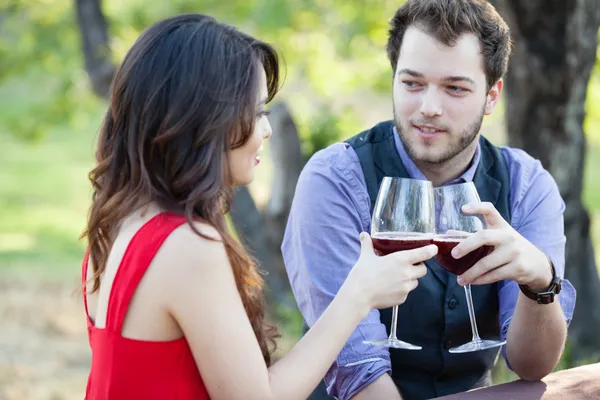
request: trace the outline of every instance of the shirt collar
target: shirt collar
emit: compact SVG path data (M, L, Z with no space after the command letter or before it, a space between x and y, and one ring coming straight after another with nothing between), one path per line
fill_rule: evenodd
M422 172L421 172L407 152L401 140L395 125L393 129L395 146L402 162L404 165L411 179L428 180ZM481 154L480 146L478 142L474 156L469 166L462 175L444 184L447 185L470 182L474 180L475 173L480 160Z

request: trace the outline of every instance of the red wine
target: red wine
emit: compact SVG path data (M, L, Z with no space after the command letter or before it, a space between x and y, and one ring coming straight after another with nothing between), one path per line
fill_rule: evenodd
M376 233L372 238L373 245L376 253L383 256L394 252L408 250L426 246L432 243L432 237L424 234L416 233L392 232Z
M459 259L455 259L451 254L452 249L458 245L465 237L450 237L436 238L431 241L438 247L438 254L434 257L443 268L456 275L461 275L469 269L482 258L488 255L493 250L493 246L486 245L472 251Z

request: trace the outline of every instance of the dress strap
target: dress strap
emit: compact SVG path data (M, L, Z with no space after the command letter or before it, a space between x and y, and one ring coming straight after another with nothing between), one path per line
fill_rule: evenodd
M113 282L107 310L106 329L120 333L130 302L138 285L159 249L170 234L177 228L186 222L186 217L168 213L162 213L155 216L147 222L138 230L129 243Z
M83 259L82 264L82 290L84 306L85 314L88 327L92 325L88 310L87 293L87 275L89 255L89 250L90 249L86 248Z

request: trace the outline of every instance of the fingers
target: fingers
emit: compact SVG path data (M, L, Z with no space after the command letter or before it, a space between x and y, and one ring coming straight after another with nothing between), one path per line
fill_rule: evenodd
M508 279L510 279L513 264L506 264L502 266L492 270L480 276L470 284L477 285L489 284L493 283Z
M426 246L410 250L406 250L401 252L395 253L403 260L412 264L417 264L427 260L431 258L436 255L438 250L437 246L433 245Z
M417 279L406 282L407 295L409 293L418 287L418 281Z
M466 214L478 214L483 215L487 223L491 228L500 227L504 226L508 224L503 218L493 205L492 203L488 202L481 202L479 203L473 203L467 204L462 207L462 211Z
M420 263L415 265L408 267L407 272L407 276L406 276L408 280L416 280L426 275L427 271L427 267L422 263Z
M460 276L459 283L464 284L473 283L485 275L490 273L511 262L512 260L510 249L503 247L501 247L496 249L486 256L481 259L472 267ZM489 277L485 280L489 279Z
M463 240L453 248L451 254L455 259L459 259L479 248L486 245L497 247L502 243L505 237L505 233L501 230L483 230L472 235Z
M418 280L414 279L415 280L404 281L399 284L395 286L397 290L397 297L395 297L392 305L396 305L403 304L406 300L410 293L411 292L418 287Z

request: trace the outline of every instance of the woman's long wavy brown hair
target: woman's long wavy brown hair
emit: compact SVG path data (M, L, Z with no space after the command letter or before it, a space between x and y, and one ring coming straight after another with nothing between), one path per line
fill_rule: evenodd
M267 364L275 347L276 329L265 322L265 309L261 278L254 261L239 242L228 233L225 216L232 191L227 160L230 150L246 144L254 129L258 99L260 67L266 71L269 102L279 89L279 62L277 52L269 45L205 15L192 14L179 16L158 22L143 33L129 51L116 73L111 89L110 105L100 129L96 156L97 166L90 172L93 194L87 227L82 236L86 238L94 272L92 293L97 291L115 235L123 219L143 205L152 203L167 211L184 215L197 234L206 238L194 228L191 221L200 219L214 226L220 234L233 269L238 289Z

